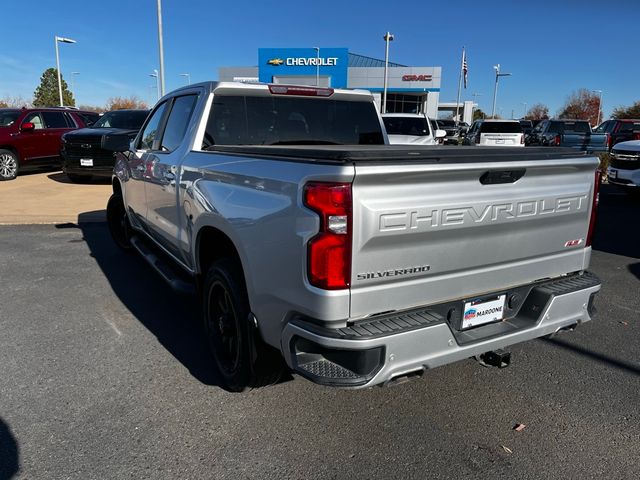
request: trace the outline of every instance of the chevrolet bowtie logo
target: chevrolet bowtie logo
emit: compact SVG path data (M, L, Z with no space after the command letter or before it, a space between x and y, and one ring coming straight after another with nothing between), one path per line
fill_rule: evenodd
M267 61L267 64L277 66L282 65L284 62L284 60L280 58L275 58Z

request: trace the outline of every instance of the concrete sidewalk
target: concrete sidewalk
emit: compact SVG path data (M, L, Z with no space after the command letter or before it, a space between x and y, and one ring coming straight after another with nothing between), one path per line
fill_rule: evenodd
M111 192L111 187L107 181L100 179L88 184L73 184L62 171L19 175L15 180L0 182L0 225L23 224L51 224L71 222L78 223L80 213L84 222L104 221L106 204Z

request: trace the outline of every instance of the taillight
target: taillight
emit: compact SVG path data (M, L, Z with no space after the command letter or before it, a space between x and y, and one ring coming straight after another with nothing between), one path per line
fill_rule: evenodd
M591 246L592 242L593 234L594 234L597 215L597 210L599 202L599 191L601 180L601 171L596 169L594 183L594 188L592 206L590 219L586 242L586 246Z
M554 139L555 146L560 146L561 144L561 135L557 134Z
M640 140L640 132L636 132L635 134L634 132L633 139L636 140Z
M613 144L613 138L610 134L606 134L606 143L609 150L612 148Z
M348 288L350 284L351 268L351 236L352 214L352 196L350 183L336 183L312 182L305 185L304 196L304 204L319 214L320 220L320 226L319 233L308 242L308 277L311 284L319 288L331 290Z
M331 88L323 88L300 86L294 86L275 84L270 84L268 88L271 94L284 95L313 96L327 97L331 96L335 91Z
M523 145L524 145L525 141L524 136L524 134L521 134L520 139L520 144Z

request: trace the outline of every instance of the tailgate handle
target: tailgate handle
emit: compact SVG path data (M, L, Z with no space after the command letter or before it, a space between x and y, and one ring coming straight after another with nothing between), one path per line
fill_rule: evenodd
M488 171L483 174L480 178L480 183L484 185L494 184L498 184L513 183L523 177L526 171L525 169L519 169L517 170L493 171Z

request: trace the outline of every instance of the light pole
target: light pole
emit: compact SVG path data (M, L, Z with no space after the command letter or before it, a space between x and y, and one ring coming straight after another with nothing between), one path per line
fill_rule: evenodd
M190 73L181 73L180 76L188 78L187 79L187 85L190 85L191 83L190 77Z
M592 91L599 94L598 113L597 118L596 127L599 126L600 122L601 115L602 109L602 90L594 90Z
M501 73L500 70L500 64L498 64L493 67L495 69L496 73L494 91L493 99L492 118L495 118L495 113L497 97L497 94L499 78L505 76L510 76L513 74L509 73Z
M80 74L80 72L71 72L71 91L74 96L77 96L75 95L74 80L75 76ZM76 99L77 101L77 98Z
M313 47L316 51L316 86L319 87L319 81L320 61L320 47Z
M387 31L383 38L386 44L385 53L384 81L383 93L382 110L381 108L382 113L386 113L387 88L388 82L388 67L389 47L389 43L394 40L394 35Z
M162 97L160 90L160 80L158 72L158 70L154 69L152 74L149 74L150 77L152 77L156 78L156 84L158 100Z
M159 98L163 96L165 92L164 67L163 42L162 15L162 11L161 0L157 0L157 12L158 34L159 58L159 68L160 70L158 78L159 92Z
M523 118L525 118L527 113L527 102L521 102L521 103L524 107L523 114Z
M56 62L57 70L57 75L59 95L59 102L61 107L65 106L64 105L62 91L61 77L59 56L59 52L58 43L76 43L75 40L63 37L56 36L55 37Z
M484 95L481 93L472 93L471 95L473 99L472 110L472 114L471 119L472 117L472 123L474 120L473 116L474 116L475 105L477 105L477 102L476 97L478 97Z

